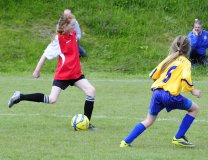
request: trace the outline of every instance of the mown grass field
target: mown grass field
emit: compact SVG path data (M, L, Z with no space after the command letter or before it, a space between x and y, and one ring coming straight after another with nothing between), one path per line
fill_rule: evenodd
M208 119L207 96L208 92L207 81L207 67L197 66L192 71L196 86L204 92L201 98L197 98L187 93L183 94L192 99L200 105L201 110L187 135L197 148L192 149L179 148L171 144L171 140L177 131L179 124L186 112L174 111L168 114L163 110L155 124L135 141L132 148L119 149L119 143L131 130L134 126L146 116L151 95L150 86L152 82L146 76L167 54L172 39L179 34L187 35L192 28L192 23L195 18L202 20L204 29L208 29L207 16L208 3L204 0L198 1L192 0L188 1L144 0L93 0L89 1L83 0L76 1L72 0L33 0L1 0L0 23L0 55L1 59L0 68L1 75L0 80L0 160L99 160L126 160L130 159L141 160L181 160L188 159L193 160L198 159L203 160L207 159L207 141ZM33 71L41 55L55 33L55 28L60 15L65 8L70 8L77 17L84 35L80 43L87 51L89 57L81 59L83 70L88 78L97 89L96 101L92 121L99 129L94 132L89 131L75 132L69 124L73 114L82 113L85 95L76 88L70 88L62 93L58 102L53 105L47 105L40 103L23 102L10 109L7 106L7 101L16 89L26 93L41 92L49 94L53 77L53 73L57 61L47 62L42 70L45 75L35 81L28 73Z
M196 17L203 22L203 27L206 31L208 27L207 19L208 15L208 5L207 0L202 0L198 1L194 0L185 1L173 0L168 1L166 0L110 0L78 0L49 0L1 0L0 3L0 57L3 59L0 64L0 72L8 73L25 72L32 72L36 65L38 60L47 46L50 42L55 33L55 29L59 18L64 9L70 8L75 15L80 25L81 29L84 33L80 43L86 50L88 54L88 58L83 58L82 63L88 71L105 72L113 72L133 74L146 74L166 56L170 45L174 38L178 35L187 35L192 29L192 25ZM203 75L207 76L208 72L208 67L198 67L196 72L197 76ZM57 63L53 61L47 64L43 69L49 73L54 73L54 67L50 67Z
M198 159L203 160L207 159L207 150L208 146L207 141L208 119L207 94L208 88L206 84L206 80L200 80L195 82L196 87L202 90L204 93L201 98L197 98L188 93L183 94L200 105L201 109L199 114L196 120L191 127L187 135L196 146L195 148L189 149L177 147L171 144L171 139L175 134L182 119L185 114L185 111L173 111L169 113L162 111L154 125L149 129L144 132L144 134L134 141L131 148L120 148L119 143L131 130L135 124L142 120L146 115L151 95L150 86L152 81L146 78L139 77L127 78L109 75L99 77L90 73L87 77L97 89L96 101L93 115L92 122L99 129L96 131L74 131L70 125L70 120L74 114L83 112L83 104L86 96L77 88L69 88L62 93L57 103L53 105L48 105L40 103L21 102L10 109L7 106L7 102L14 90L19 90L25 93L41 92L46 93L50 92L53 75L44 75L35 81L30 75L15 76L7 75L0 77L0 88L1 92L0 103L0 149L0 160L66 160L70 159L77 160L104 160L115 159L124 160L128 159L143 160L181 160L188 159L193 160Z

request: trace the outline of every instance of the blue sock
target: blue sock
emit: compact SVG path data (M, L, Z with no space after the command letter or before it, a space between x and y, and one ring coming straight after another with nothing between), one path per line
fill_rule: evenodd
M177 133L175 137L177 138L175 139L178 139L184 136L185 136L185 135L187 131L191 125L193 121L195 118L195 117L190 116L192 115L186 114L182 121L182 122Z
M129 144L137 137L147 128L141 123L138 123L131 132L125 139L124 141Z

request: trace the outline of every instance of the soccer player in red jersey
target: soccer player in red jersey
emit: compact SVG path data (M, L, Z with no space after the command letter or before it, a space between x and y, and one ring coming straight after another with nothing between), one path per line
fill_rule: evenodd
M61 90L65 90L69 86L75 86L79 88L86 94L86 98L84 106L84 113L90 121L92 113L94 104L96 90L91 84L85 77L82 73L80 64L80 60L78 52L78 48L77 44L75 28L76 21L75 16L71 14L69 15L65 15L63 14L59 20L57 28L57 34L51 43L48 45L40 59L33 74L34 78L39 78L41 69L47 58L50 60L58 57L58 62L54 77L52 88L49 96L43 93L23 94L19 91L15 91L14 95L9 99L8 105L10 108L15 104L19 103L21 101L26 101L41 102L51 104L55 103L58 99L61 92ZM96 129L90 122L90 129Z

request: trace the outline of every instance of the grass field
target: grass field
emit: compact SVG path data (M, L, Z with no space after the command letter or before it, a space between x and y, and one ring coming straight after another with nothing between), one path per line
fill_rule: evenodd
M77 88L69 88L62 93L57 103L53 105L48 105L40 103L21 102L10 109L7 106L7 102L14 90L19 90L25 93L43 92L49 94L53 76L44 76L37 80L35 80L28 75L22 76L5 76L0 78L0 87L1 93L0 104L0 149L0 160L72 160L129 160L177 160L182 160L186 159L193 160L198 159L203 160L207 159L207 151L208 145L207 141L208 121L207 93L208 89L206 80L195 82L196 87L205 92L201 98L197 98L187 93L183 94L200 105L201 109L199 115L187 134L190 139L197 147L190 149L177 147L171 144L171 140L177 130L181 120L186 113L182 111L173 111L167 114L166 111L162 111L154 125L132 143L133 147L129 148L119 148L119 143L131 130L134 126L146 116L147 111L151 95L150 86L152 81L145 78L102 78L94 76L87 77L97 89L96 101L92 119L92 123L99 129L96 131L74 131L70 125L70 121L73 115L79 113L83 113L83 104L86 96Z
M0 57L5 60L0 62L0 71L5 73L28 72L32 72L38 60L47 46L50 42L55 33L55 29L60 15L65 8L70 8L75 15L80 25L81 29L84 33L80 42L82 47L87 51L88 57L82 59L82 64L86 66L87 70L98 72L119 72L133 74L139 73L146 74L166 56L172 41L177 35L187 35L192 29L192 25L195 18L200 19L203 24L203 28L207 31L208 27L207 19L208 15L207 9L208 5L207 0L187 0L183 1L173 0L169 1L165 0L110 0L93 0L89 1L83 0L44 0L1 0L0 3ZM208 74L208 67L197 68L196 76ZM49 73L54 73L50 64L57 64L53 61L49 63L43 69Z

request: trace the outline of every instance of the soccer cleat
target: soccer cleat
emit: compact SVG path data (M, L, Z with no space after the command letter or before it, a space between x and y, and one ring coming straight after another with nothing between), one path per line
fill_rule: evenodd
M93 130L97 130L97 128L90 123L88 129Z
M124 148L125 147L130 147L131 145L127 143L123 140L120 142L120 147Z
M20 102L20 91L15 91L12 97L9 99L8 106L10 108L15 104Z
M185 137L182 137L178 139L175 138L177 137L173 137L172 142L174 144L178 146L187 147L195 147L195 145L188 141L187 137L183 136Z

